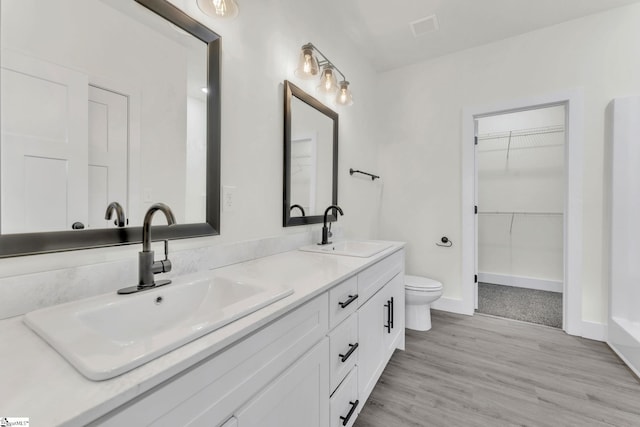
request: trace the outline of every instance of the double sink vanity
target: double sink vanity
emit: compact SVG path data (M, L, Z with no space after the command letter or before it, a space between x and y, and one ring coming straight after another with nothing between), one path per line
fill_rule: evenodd
M321 246L315 245L175 279L172 284L132 295L107 294L42 309L0 322L0 333L16 351L2 353L2 366L12 366L0 395L3 414L9 410L12 416L26 416L38 425L190 425L225 426L351 426L395 349L404 347L404 251L402 243L350 241ZM60 399L52 399L53 389Z

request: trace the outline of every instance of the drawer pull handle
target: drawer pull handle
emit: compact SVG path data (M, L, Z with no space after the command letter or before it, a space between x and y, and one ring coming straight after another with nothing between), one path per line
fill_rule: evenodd
M359 399L354 402L349 402L351 406L351 408L348 413L346 417L342 417L341 415L340 419L342 420L342 426L346 426L348 424L349 420L355 411L359 403Z
M344 302L339 302L339 304L341 308L345 308L358 298L358 294L354 294L356 295L349 295L347 300Z
M339 354L340 359L341 357L341 362L346 362L355 350L358 348L359 344L357 343L353 344L349 344L350 348L346 354Z
M390 316L389 321L391 329L395 328L394 327L394 299L395 298L391 297L390 302L391 307L390 312Z
M387 304L383 306L387 309L387 317L388 321L387 322L384 326L389 334L391 333L392 323L392 319L391 321L392 315L392 302L391 300L387 300Z

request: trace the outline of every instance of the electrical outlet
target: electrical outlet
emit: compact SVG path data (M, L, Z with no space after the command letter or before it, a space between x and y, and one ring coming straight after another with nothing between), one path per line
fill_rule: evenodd
M223 186L222 198L223 212L227 212L230 213L235 212L235 196L236 186L227 186Z

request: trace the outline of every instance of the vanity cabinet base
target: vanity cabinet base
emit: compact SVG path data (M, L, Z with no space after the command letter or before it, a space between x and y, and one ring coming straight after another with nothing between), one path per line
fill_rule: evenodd
M145 426L298 427L352 426L395 349L404 347L404 251L400 249L255 332L88 425L115 426L130 425Z

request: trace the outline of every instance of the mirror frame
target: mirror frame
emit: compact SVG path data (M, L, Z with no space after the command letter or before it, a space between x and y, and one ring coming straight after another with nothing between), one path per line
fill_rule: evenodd
M200 23L166 0L134 0L134 1L207 44L208 59L207 64L207 77L209 92L207 99L207 109L206 204L206 218L204 223L178 224L171 226L152 226L153 240L179 239L215 235L220 235L220 156L221 150L220 53L221 37L207 27ZM142 243L142 227L125 227L109 229L92 229L0 235L0 258L112 246Z
M291 197L291 105L292 97L295 97L329 118L333 121L333 134L332 197L332 205L338 205L338 137L339 115L334 111L289 81L285 80L284 85L284 130L283 197L283 227L322 223L324 220L324 215L315 215L296 217L290 217ZM327 216L328 221L336 221L337 219L333 212Z

